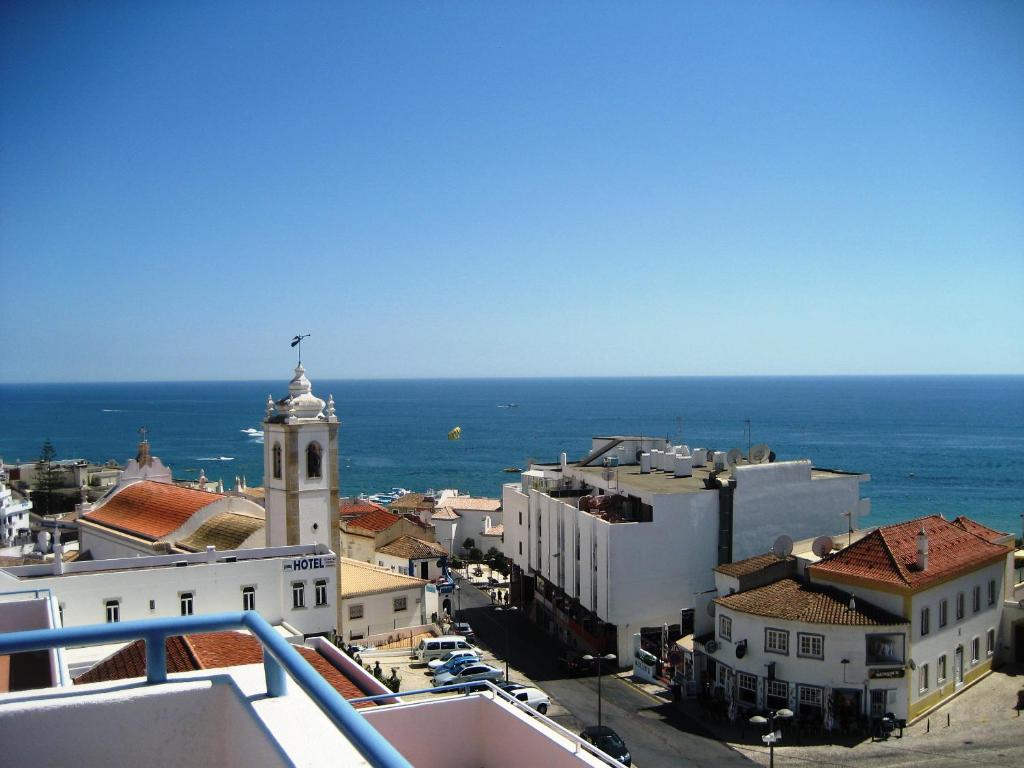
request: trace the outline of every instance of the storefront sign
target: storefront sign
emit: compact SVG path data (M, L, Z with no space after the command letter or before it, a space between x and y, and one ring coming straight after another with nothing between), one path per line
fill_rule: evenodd
M290 561L286 561L283 566L284 571L292 571L317 570L332 567L336 564L336 556L330 555L328 556L322 556L302 558L296 558Z
M903 678L905 674L905 669L901 667L900 668L878 669L869 669L869 679L884 679Z

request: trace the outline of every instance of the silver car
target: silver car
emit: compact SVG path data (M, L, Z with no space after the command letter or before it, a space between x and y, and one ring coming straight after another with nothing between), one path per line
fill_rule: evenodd
M437 675L434 679L435 685L439 686L486 680L500 680L503 676L503 671L494 667L484 664L470 664L453 673L447 672Z

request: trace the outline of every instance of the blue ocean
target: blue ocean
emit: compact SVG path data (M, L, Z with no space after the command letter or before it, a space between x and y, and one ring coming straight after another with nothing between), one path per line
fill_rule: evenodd
M591 435L641 434L671 437L697 447L746 448L748 418L752 443L767 443L780 459L811 458L815 465L869 473L872 480L861 488L872 500L872 516L862 522L877 525L925 514L968 515L1001 530L1020 533L1024 495L1024 377L877 377L500 379L478 380L320 380L311 372L315 392L324 399L333 392L341 422L341 494L382 492L396 486L417 490L452 486L475 495L500 496L501 485L516 477L501 471L508 466L525 467L531 458L554 461L563 450L576 459L589 450ZM123 462L134 455L139 426L146 426L153 452L173 468L176 477L197 477L200 471L232 488L236 475L257 486L262 480L262 444L245 430L259 430L267 395L284 396L288 379L272 382L244 382L0 385L0 457L9 462L37 458L43 440L51 439L60 457ZM448 431L460 425L462 439L450 442Z

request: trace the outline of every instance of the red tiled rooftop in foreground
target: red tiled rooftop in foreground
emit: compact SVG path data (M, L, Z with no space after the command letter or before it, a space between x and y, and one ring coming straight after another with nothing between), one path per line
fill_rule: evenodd
M785 578L770 584L715 599L714 602L723 607L749 614L771 618L811 623L853 626L893 626L909 623L904 619L860 600L851 610L848 595L834 588L804 583L797 579Z
M144 480L132 484L119 491L100 506L82 517L82 519L124 531L153 541L167 536L179 528L197 511L225 497L221 494L180 487L167 483Z
M881 527L845 548L807 567L813 578L836 578L839 582L845 577L912 590L924 587L931 582L947 579L997 561L1008 553L1008 547L995 544L967 530L970 525L985 528L966 518L959 524L947 521L937 514L893 525ZM917 559L917 534L923 529L927 535L929 553L927 570L919 571L914 567Z
M195 635L170 637L165 641L168 673L196 671L262 663L263 657L262 646L256 638L246 633L227 631ZM104 682L145 676L145 647L143 641L137 640L97 664L74 680L75 684ZM367 694L315 650L297 646L296 649L326 681L346 699L359 698ZM355 707L374 706L372 702L362 702Z
M384 507L375 503L366 501L343 503L340 506L340 514L342 517L347 516L358 516L377 511L386 511Z

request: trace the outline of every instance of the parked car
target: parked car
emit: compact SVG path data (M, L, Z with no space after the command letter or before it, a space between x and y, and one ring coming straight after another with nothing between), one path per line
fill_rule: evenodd
M449 652L439 658L428 661L428 667L431 673L455 659L460 658L478 658L478 654L476 649L458 649Z
M430 673L435 677L438 675L446 673L454 673L468 665L477 664L482 664L481 660L475 656L470 657L462 657L454 659L437 668Z
M507 692L515 699L534 709L542 715L547 713L550 703L549 697L542 691L537 688L524 686Z
M623 740L614 730L607 726L591 726L584 729L580 734L583 739L612 758L617 760L627 766L631 766L631 756Z
M485 664L470 664L454 672L441 673L434 678L435 684L440 686L475 681L489 680L496 681L503 677L503 671Z
M502 683L498 683L498 687L507 692L510 692L528 687L530 687L526 685L521 683L507 682Z
M456 622L452 628L452 634L459 635L465 638L469 641L475 640L475 634L469 623L463 622Z
M473 647L464 636L454 635L426 638L420 641L415 653L417 659L422 662L428 662L444 655L453 650L472 650Z
M566 674L570 676L588 675L593 674L596 670L596 665L594 661L583 659L581 654L572 652L568 652L559 657L558 661L560 669Z

